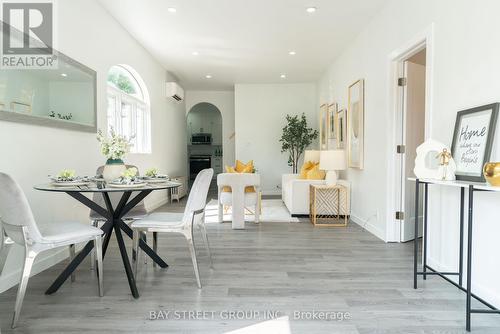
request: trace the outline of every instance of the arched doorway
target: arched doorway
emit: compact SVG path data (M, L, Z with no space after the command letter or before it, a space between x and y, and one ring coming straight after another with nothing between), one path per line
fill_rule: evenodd
M187 115L187 131L188 155L189 159L188 164L188 172L190 183L191 184L199 171L205 168L214 168L214 177L218 174L223 172L223 153L222 116L220 111L215 105L206 102L202 102L193 106L189 111Z

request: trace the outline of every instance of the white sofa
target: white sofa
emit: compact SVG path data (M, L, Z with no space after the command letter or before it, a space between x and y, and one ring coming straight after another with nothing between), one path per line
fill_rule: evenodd
M299 174L284 174L282 177L282 199L292 216L298 216L309 215L310 196L309 187L312 184L325 184L325 180L315 180L299 179ZM338 180L337 183L346 187L348 192L348 208L350 208L350 183L345 180Z

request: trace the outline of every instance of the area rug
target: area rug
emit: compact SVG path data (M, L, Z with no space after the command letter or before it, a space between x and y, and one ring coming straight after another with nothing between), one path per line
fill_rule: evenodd
M262 201L262 212L260 216L260 222L281 222L286 223L295 222L299 222L299 219L291 216L288 210L281 199L266 199ZM218 217L218 213L217 200L213 199L207 204L206 211L206 223L217 223ZM245 221L254 221L254 216L250 212L246 212L245 217ZM223 221L231 221L231 216L230 211L224 215ZM249 208L252 210L254 208Z

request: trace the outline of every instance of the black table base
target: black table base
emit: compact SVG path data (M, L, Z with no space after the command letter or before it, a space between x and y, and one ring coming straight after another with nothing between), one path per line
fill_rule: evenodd
M468 225L467 258L467 278L466 287L463 287L463 275L464 227L465 191L465 187L460 187L461 191L460 200L460 224L459 257L458 272L440 272L427 265L427 224L428 216L427 212L428 206L428 187L432 182L417 179L415 191L415 226L414 257L414 289L417 289L417 279L418 275L422 275L424 280L430 275L435 275L440 277L460 290L466 293L466 330L471 331L471 314L476 313L489 313L500 314L500 310L495 307L483 299L472 293L472 261L473 239L472 234L473 228L473 213L474 191L489 191L482 189L475 189L473 184L468 185ZM424 211L423 222L424 226L422 246L422 271L418 271L417 261L418 257L418 243L419 207L420 185L424 183ZM473 309L471 304L473 298L490 309ZM458 284L454 281L446 276L458 276Z
M127 236L132 239L133 233L132 229L123 221L123 217L153 191L148 189L146 190L141 190L134 198L129 201L132 191L128 191L124 192L117 206L113 208L111 201L107 192L101 192L107 208L104 208L97 204L81 193L75 192L68 192L66 193L90 209L96 212L106 219L106 223L101 227L104 235L103 250L103 257L104 259L112 233L115 233L116 238L132 295L137 299L139 295L124 241L122 231ZM55 293L66 280L73 273L83 260L87 257L94 247L94 242L90 241L84 247L75 257L57 278L45 293L50 294ZM159 257L158 254L151 249L144 240L140 240L139 246L154 262L162 268L167 268L168 264Z

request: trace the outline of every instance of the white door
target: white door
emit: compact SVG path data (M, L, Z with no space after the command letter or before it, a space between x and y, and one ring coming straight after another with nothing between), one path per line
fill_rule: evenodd
M425 141L425 90L426 72L425 65L419 64L409 61L405 61L403 65L403 70L406 83L402 88L403 97L402 102L403 111L402 116L402 142L405 147L405 153L401 155L401 196L400 207L402 212L404 212L404 217L401 221L400 236L401 242L409 241L414 239L415 217L415 182L408 181L408 178L415 177L413 170L417 147ZM422 234L422 218L423 208L422 201L423 189L421 189L420 196L419 215L419 238Z

